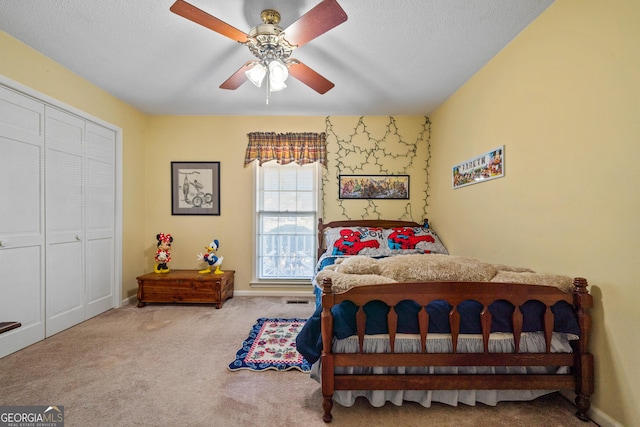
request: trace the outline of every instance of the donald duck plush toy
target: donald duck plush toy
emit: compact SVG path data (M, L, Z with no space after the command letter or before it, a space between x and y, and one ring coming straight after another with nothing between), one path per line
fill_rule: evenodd
M211 267L215 267L214 274L220 274L224 273L220 268L224 257L218 257L215 253L219 247L219 243L217 239L214 239L209 245L204 248L207 250L207 254L199 253L197 259L202 260L208 263L209 267L198 272L201 274L211 273Z

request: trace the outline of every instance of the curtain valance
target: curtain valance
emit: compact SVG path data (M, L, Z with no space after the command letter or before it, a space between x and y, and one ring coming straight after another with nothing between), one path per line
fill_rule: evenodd
M326 142L326 133L285 133L265 132L253 132L248 134L249 142L246 150L244 166L246 166L255 160L258 160L260 165L269 161L275 160L280 164L297 163L301 165L318 162L327 167Z

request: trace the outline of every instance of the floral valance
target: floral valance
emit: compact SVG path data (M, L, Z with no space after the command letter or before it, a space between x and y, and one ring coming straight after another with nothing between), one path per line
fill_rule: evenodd
M288 133L262 132L253 132L248 134L249 142L246 151L244 166L246 166L255 160L259 160L259 165L270 161L275 160L280 164L297 163L301 165L318 162L327 167L326 142L326 133Z

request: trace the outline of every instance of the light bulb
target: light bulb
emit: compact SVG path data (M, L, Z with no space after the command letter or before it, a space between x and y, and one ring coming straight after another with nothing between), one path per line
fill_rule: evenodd
M287 87L285 83L283 82L278 82L271 79L270 80L269 84L270 88L270 91L273 92L281 91Z
M279 60L273 60L268 64L269 70L269 75L271 83L272 84L276 83L280 83L284 84L289 74L286 65Z
M267 68L261 63L256 63L255 66L250 69L245 71L245 74L249 81L251 81L255 86L260 87L262 83L267 72Z

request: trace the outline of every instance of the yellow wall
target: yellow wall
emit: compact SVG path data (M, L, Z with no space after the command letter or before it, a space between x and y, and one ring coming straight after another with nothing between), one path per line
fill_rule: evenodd
M247 133L255 131L293 132L324 132L324 117L293 117L193 116L186 117L172 116L155 116L149 118L148 142L145 153L145 168L148 172L145 178L146 220L144 224L146 268L151 270L156 247L155 235L161 232L170 233L174 236L169 267L173 269L199 269L207 266L201 261L197 261L197 254L203 252L205 246L215 238L219 240L220 247L216 255L224 257L222 269L236 270L235 289L241 291L249 290L252 263L253 166L244 167L244 156L248 140ZM170 165L171 161L220 161L220 216L171 216L171 184ZM308 286L303 291L312 292Z
M322 215L325 222L342 219L377 218L411 220L421 223L427 213L427 165L429 160L430 122L428 118L419 116L373 116L353 117L327 117L327 149L328 167L323 177L323 204ZM360 200L350 199L339 199L338 188L338 176L342 175L409 175L409 200L395 199L391 200L371 199Z
M251 292L253 200L253 164L244 168L244 158L249 132L324 132L327 126L323 117L176 116L149 116L146 150L144 154L146 175L144 196L146 209L144 226L145 244L145 264L148 271L152 269L156 246L155 235L161 232L173 234L174 239L169 267L173 269L197 269L206 267L203 262L196 259L197 254L204 251L204 246L214 239L219 239L220 247L216 255L224 257L222 269L235 270L235 290ZM385 159L385 168L393 174L406 173L411 175L411 200L378 201L375 210L369 208L368 217L399 218L408 210L406 206L415 204L416 220L423 218L422 193L426 176L425 168L427 155L425 143L418 137L425 121L424 117L398 117L394 122L406 140L418 145L418 152L413 165L408 165L406 152L399 156L399 147L390 147L392 138L387 135L390 117L365 117L368 129L380 143L388 147L390 156ZM171 184L170 165L171 161L220 161L221 216L172 216L171 211ZM336 136L349 139L359 121L359 117L330 117L332 133L328 140L328 167L325 173L329 180L325 188L325 220L345 219L343 215L354 218L361 217L369 202L359 201L343 201L344 210L337 208L337 177L338 173L381 174L378 168L361 160L344 161L351 166L362 168L357 170L339 171L336 156L338 144L347 145L345 141L338 142ZM260 288L261 292L312 292L309 286L281 288ZM348 142L359 147L371 141Z
M292 132L324 132L327 128L326 117L263 117L147 116L1 31L0 51L7 60L0 61L0 74L69 105L122 128L123 132L123 257L122 298L133 297L137 290L136 277L153 269L157 232L171 233L175 239L171 252L172 260L168 267L175 269L197 269L205 266L195 258L214 237L220 241L219 255L224 257L223 268L236 270L236 290L250 292L251 270L252 204L253 170L243 165L248 132L257 131ZM411 201L380 201L373 210L359 201L344 202L344 209L334 210L337 193L336 177L339 172L336 157L338 139L348 139L361 118L357 117L332 117L329 166L324 175L328 182L327 220L362 216L364 211L368 217L401 217L419 221L424 215L422 188L426 177L425 165L428 153L420 134L425 122L425 117L398 117L391 123L389 117L365 117L367 129L380 144L388 148L392 157L385 157L385 168L391 173L406 173L412 176ZM171 216L170 161L219 161L221 168L221 216ZM406 164L407 155L395 157L404 149L397 143L400 133L407 142L418 146L415 162L410 168ZM347 163L363 169L344 173L380 173L375 167L355 161ZM291 288L268 288L267 292L293 291L311 293L310 286ZM366 145L370 143L359 136L349 143Z
M446 247L454 254L476 256L490 261L534 268L539 271L587 277L594 295L592 352L596 362L596 390L593 400L595 406L625 426L640 425L640 373L635 358L640 338L640 300L636 270L640 252L639 199L640 169L640 50L640 1L558 0L430 117L432 121L431 218ZM505 177L453 190L451 186L451 166L503 144L505 148Z
M0 74L62 102L121 128L122 132L123 170L123 250L123 298L131 294L131 289L137 286L135 278L145 272L144 250L146 241L143 228L145 210L143 198L137 196L144 193L144 183L145 171L144 167L146 120L146 116L134 108L116 98L3 32L0 32Z

